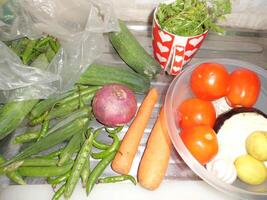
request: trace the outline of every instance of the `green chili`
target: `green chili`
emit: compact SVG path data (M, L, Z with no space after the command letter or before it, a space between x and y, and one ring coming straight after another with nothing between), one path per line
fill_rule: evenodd
M102 128L99 128L94 131L94 135L93 146L96 148L103 150L108 150L106 149L110 148L110 145L103 143L99 141L96 140L98 139L96 139L103 129L105 127L100 127Z
M111 145L105 144L96 140L93 140L93 145L94 147L99 149L102 150L106 150L111 147L109 146Z
M112 176L103 178L99 178L97 182L98 183L111 183L120 182L128 180L132 182L135 186L137 184L136 181L136 180L133 176L129 175L121 175L117 176Z
M59 200L60 198L64 193L65 189L65 185L62 185L55 193L53 196L52 200Z
M110 128L106 127L105 130L110 134L116 134L122 131L122 130L124 126L119 126L115 128Z
M66 184L65 193L64 191L64 196L67 200L70 197L78 181L84 166L92 148L93 134L91 134L85 141L81 148L80 152L78 154L74 163L74 165L71 171L70 176L67 181Z
M61 183L62 182L67 180L70 175L70 171L68 171L68 172L62 175L57 177L57 178L52 179L48 179L47 182L47 183L52 185L53 189L55 187L53 186L57 186L56 185Z
M117 135L110 134L112 135L109 136L113 138L113 144L108 149L101 152L93 153L91 153L91 156L95 159L100 159L104 158L110 154L111 152L115 151L119 148L120 142L120 141Z
M96 182L106 168L111 162L114 158L116 154L116 152L114 151L100 161L92 171L89 176L86 187L86 192L88 196L89 194L93 188Z

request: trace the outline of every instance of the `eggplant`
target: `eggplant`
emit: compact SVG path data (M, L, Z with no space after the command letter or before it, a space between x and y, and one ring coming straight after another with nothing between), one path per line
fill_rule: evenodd
M215 123L214 127L213 127L217 135L219 150L228 155L233 159L234 159L241 155L246 154L246 149L245 145L246 139L252 132L257 131L267 131L267 115L259 109L255 108L249 108L241 107L239 108L234 108L218 116Z

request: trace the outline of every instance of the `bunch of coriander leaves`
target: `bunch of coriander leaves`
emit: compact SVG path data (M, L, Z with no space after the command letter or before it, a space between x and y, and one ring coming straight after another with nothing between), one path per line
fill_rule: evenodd
M207 30L211 30L220 33L224 33L224 29L214 23L218 20L224 19L225 14L229 14L231 11L231 4L230 0L176 0L175 2L168 4L162 3L160 4L156 14L156 17L161 28L171 33L182 36L193 36L201 34Z

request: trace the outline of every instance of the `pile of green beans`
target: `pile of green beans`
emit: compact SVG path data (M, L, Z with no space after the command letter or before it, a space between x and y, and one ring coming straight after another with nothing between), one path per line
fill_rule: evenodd
M26 37L17 39L15 40L5 42L8 47L21 58L22 62L26 65L30 65L38 56L44 53L46 57L48 62L50 62L58 51L60 47L59 43L54 37L50 36L46 36L38 39L33 39L33 40Z

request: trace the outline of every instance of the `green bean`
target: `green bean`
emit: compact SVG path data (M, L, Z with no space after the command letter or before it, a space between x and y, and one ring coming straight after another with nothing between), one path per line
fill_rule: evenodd
M24 37L25 38L22 38L11 41L11 44L7 45L19 56L20 56L27 46L27 45L30 40L28 38Z
M83 132L81 131L80 133L76 134L73 136L72 137L62 152L59 156L60 158L58 162L58 166L61 166L65 164L68 160L72 158L73 154L79 149L82 142L82 136Z
M110 146L110 145L102 143L96 140L93 140L93 145L94 147L99 149L102 150L106 150L111 147Z
M49 44L50 39L51 41L51 37L47 36L47 37L40 38L37 42L34 48L35 49L38 51L43 51L42 48L44 47L48 48L47 47Z
M21 185L25 185L26 184L22 177L18 172L19 171L13 171L11 172L7 172L6 175L9 179L16 183ZM4 163L7 160L4 157L0 155L0 164ZM0 175L4 173L3 170L1 173L0 171Z
M47 177L58 176L62 175L66 173L71 169L73 165L73 161L70 161L69 163L63 166L58 167L58 166L39 167L22 167L18 168L18 172L23 176L34 177Z
M93 153L91 153L91 156L95 159L100 159L104 158L110 154L111 152L115 151L119 148L120 142L120 141L117 135L110 134L112 135L109 136L113 138L113 144L108 149L101 152Z
M49 42L50 46L53 50L56 54L57 53L60 47L60 43L55 39L51 39Z
M62 175L57 177L58 178L53 179L49 179L47 182L47 183L52 185L52 187L55 186L60 183L67 180L70 175L70 171L68 171L68 172Z
M89 194L93 188L96 182L106 168L111 162L114 158L116 154L116 152L114 151L100 161L92 171L89 176L86 187L86 192L88 196Z
M110 134L116 134L122 131L122 130L124 126L119 126L115 128L110 128L106 127L105 130Z
M60 128L57 129L52 132L44 138L35 143L30 146L27 147L15 156L0 166L6 166L10 164L15 161L22 160L28 157L50 148L60 143L61 143L70 138L75 134L79 133L81 128L82 129L83 129L88 126L88 118L78 118L70 123L66 124Z
M82 186L85 187L86 187L86 184L90 174L90 160L88 156L86 160L86 161L83 167L81 174Z
M38 117L30 121L29 120L29 125L32 126L34 126L41 123L46 119L48 115L48 111L45 112L45 113Z
M41 128L39 136L37 140L38 141L46 136L48 132L49 126L49 120L44 120L44 121Z
M53 196L52 200L59 200L59 199L64 193L65 189L65 185L62 185L55 193Z
M45 53L45 55L49 63L50 63L56 54L50 46L49 46Z
M67 181L66 184L65 193L64 191L64 196L67 200L70 197L78 181L84 166L92 148L93 134L91 134L85 141L81 148L80 152L78 154L74 163L74 165L71 171L70 176Z
M40 131L39 133L39 131L36 131L32 132L26 132L20 135L16 136L12 142L14 144L21 144L27 142L29 142L38 138L39 136Z
M124 181L129 180L135 185L137 184L136 181L136 180L133 176L129 175L121 175L117 176L112 176L103 178L99 178L97 182L98 183L111 183L120 182Z
M27 45L25 50L24 51L21 55L21 59L23 63L23 64L27 65L30 64L31 60L32 60L32 56L31 55L33 51L35 45L37 41L38 40L30 40Z

